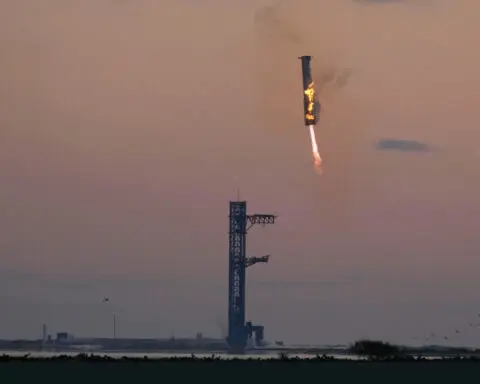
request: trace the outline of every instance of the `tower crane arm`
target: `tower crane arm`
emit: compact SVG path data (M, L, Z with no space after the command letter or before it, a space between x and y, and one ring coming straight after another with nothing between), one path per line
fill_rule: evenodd
M266 255L259 257L247 257L245 260L245 267L249 267L255 264L260 263L268 263L270 256L268 253L267 255Z

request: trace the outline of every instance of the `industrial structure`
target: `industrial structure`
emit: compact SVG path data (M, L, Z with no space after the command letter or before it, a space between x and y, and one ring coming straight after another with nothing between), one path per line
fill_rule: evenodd
M319 113L320 105L316 98L313 79L311 72L311 67L310 63L311 59L311 56L300 56L299 58L301 61L302 69L304 106L305 126L317 125L317 118Z
M256 343L259 344L263 341L264 333L264 327L259 325L254 325L250 322L245 323L246 306L245 302L246 290L246 269L251 266L258 263L268 263L269 255L258 257L246 257L246 237L248 230L256 224L274 224L276 216L271 214L257 214L247 215L246 201L231 201L229 211L229 288L228 311L228 335L227 340L231 352L236 353L243 353L249 339L255 334Z

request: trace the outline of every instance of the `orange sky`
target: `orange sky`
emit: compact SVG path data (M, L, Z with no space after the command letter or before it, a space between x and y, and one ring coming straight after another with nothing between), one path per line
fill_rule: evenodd
M149 333L218 334L217 317L225 317L226 296L228 200L236 197L237 186L252 212L278 213L278 225L255 231L248 240L251 254L272 253L271 264L250 270L249 316L266 326L267 338L340 342L371 334L405 341L412 333L427 333L430 326L447 330L479 311L470 305L478 288L478 229L480 180L477 167L480 111L480 53L478 46L480 6L476 0L403 1L386 4L364 4L347 0L302 0L275 2L249 0L236 3L221 1L108 1L14 0L0 2L0 208L0 306L11 308L0 336L36 334L43 322L81 334L100 334L106 330L95 325L103 310L90 303L106 293L113 296L125 321L124 332L135 336L138 329ZM303 125L300 64L297 55L313 54L312 68L323 108L317 132L326 173L320 178L313 171L308 132ZM382 138L409 139L424 142L434 149L429 153L375 151L375 142ZM343 88L322 80L326 74L351 74ZM94 313L79 321L68 306ZM150 294L157 309L141 306ZM31 273L26 286L16 274ZM388 319L374 316L388 307ZM412 323L391 325L403 320L407 312ZM328 335L316 335L319 326L328 329ZM191 311L198 313L196 325L192 323ZM350 324L352 316L360 319L355 327Z

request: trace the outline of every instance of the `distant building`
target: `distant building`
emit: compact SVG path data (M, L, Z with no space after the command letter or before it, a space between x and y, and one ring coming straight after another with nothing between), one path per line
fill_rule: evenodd
M73 340L73 335L72 335L67 332L60 332L56 334L56 343L65 343L70 341Z

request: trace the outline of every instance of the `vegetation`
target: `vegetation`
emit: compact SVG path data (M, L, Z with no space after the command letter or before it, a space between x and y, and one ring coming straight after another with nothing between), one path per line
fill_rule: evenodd
M392 359L405 358L406 356L404 352L400 347L384 342L380 341L366 340L358 340L350 347L349 352L353 354L361 356L365 356L371 359Z
M427 377L433 382L441 382L450 377L452 382L460 377L474 377L480 370L480 355L473 350L462 357L458 351L456 356L432 360L421 356L416 357L411 350L380 341L358 340L350 346L349 353L362 356L361 361L334 358L321 352L307 359L297 357L284 352L270 358L262 357L227 358L223 355L211 355L207 357L198 357L193 354L186 357L135 357L127 356L120 358L105 355L80 353L76 355L67 354L50 357L40 357L26 353L22 356L0 355L0 376L2 383L30 383L40 378L61 378L71 383L135 382L141 384L143 377L146 383L154 378L158 381L171 381L171 377L180 382L191 382L205 379L212 382L234 379L234 381L249 380L253 377L259 381L307 381L316 376L320 375L323 381L339 383L376 379L387 382L416 382L414 378Z
M140 384L144 382L171 382L173 377L179 383L201 381L215 382L226 381L253 381L301 382L311 380L312 377L320 377L324 382L348 383L374 379L386 382L418 382L414 379L428 377L430 382L443 382L447 378L453 382L460 377L475 377L480 371L480 365L471 362L480 362L480 359L458 358L443 360L426 360L422 358L371 360L360 361L339 360L326 356L316 356L307 360L283 355L279 358L265 359L222 359L218 356L211 356L207 358L198 358L194 356L183 358L128 358L116 359L106 356L80 354L75 356L60 356L52 358L41 358L29 356L18 357L6 356L0 357L0 377L2 383L30 383L40 380L58 382L67 380L69 384L76 383L124 383L132 382Z
M194 355L183 357L132 357L126 356L119 358L115 358L107 355L85 354L81 353L76 355L59 355L52 357L47 357L31 356L27 354L23 356L0 355L0 368L3 363L24 362L34 362L57 363L69 362L90 363L114 363L119 364L131 362L140 363L183 363L190 362L195 363L199 362L204 363L208 362L225 364L234 363L257 363L261 364L270 363L283 363L287 362L291 363L300 362L303 364L313 364L325 362L333 362L341 364L350 364L354 361L357 365L359 362L346 359L341 359L326 355L315 355L310 358L302 358L294 356L289 356L285 353L280 353L278 357L260 358L253 357L243 358L236 357L232 358L226 358L221 355L213 355L206 357L198 357ZM352 347L352 354L354 348L374 348L365 352L361 352L364 356L373 358L360 361L362 363L367 363L373 360L380 360L383 362L396 362L400 361L411 362L444 362L448 361L457 362L461 361L480 362L480 356L461 356L447 357L436 359L428 359L421 356L417 357L405 355L396 352L398 347L390 346L384 342L381 346L377 344L379 342L356 342Z

